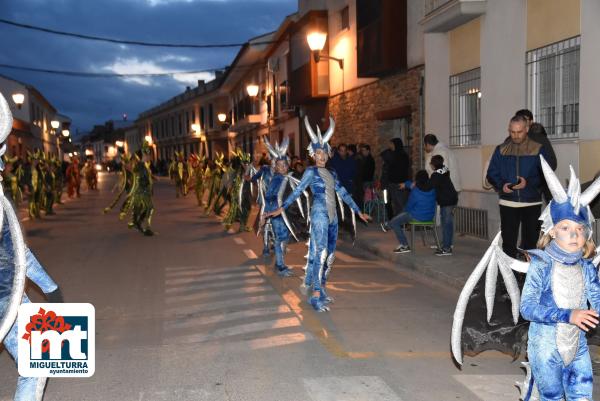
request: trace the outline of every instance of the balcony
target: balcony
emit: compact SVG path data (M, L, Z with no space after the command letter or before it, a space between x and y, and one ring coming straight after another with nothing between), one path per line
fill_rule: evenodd
M262 122L262 118L261 114L248 114L241 119L235 122L229 129L229 131L238 132L243 132L253 128L261 124Z
M447 32L463 24L484 14L486 10L486 0L426 0L424 12L425 16L420 22L423 26L424 32L429 33L439 32L437 33Z

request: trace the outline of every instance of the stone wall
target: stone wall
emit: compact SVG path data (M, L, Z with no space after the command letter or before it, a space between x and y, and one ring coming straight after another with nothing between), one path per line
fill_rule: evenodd
M359 87L330 98L328 106L330 114L336 122L336 130L331 144L348 143L368 143L371 147L372 153L376 161L378 178L381 165L380 153L391 145L388 141L395 136L401 136L413 162L413 172L420 167L420 140L419 91L420 79L424 66L419 66L405 72L385 77L373 83ZM408 119L409 131L402 136L399 127L403 124L394 123L395 120L389 120L389 115L383 116L381 114L398 108L410 106L410 115Z

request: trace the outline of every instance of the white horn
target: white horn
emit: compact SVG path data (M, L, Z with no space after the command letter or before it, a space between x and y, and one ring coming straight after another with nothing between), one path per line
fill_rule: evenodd
M312 129L308 120L308 116L305 116L304 120L305 126L310 138L312 143L319 143L319 141L317 137Z
M568 196L572 198L573 197L576 190L576 187L578 187L579 182L577 178L574 170L572 166L571 165L569 166L570 170L570 175L568 188L567 193ZM573 200L571 200L572 204ZM575 206L574 203L573 206Z
M278 157L278 153L277 152L266 138L267 137L263 137L263 140L266 147L269 152L273 158L277 158Z
M282 141L281 145L279 147L279 152L282 158L283 157L286 155L289 145L289 137L286 135Z
M567 195L563 187L558 178L555 174L542 155L540 155L542 169L546 182L554 200L558 203L565 203L568 199Z
M580 205L585 207L589 205L596 197L600 192L600 176L581 194L579 201Z
M335 122L332 117L329 118L330 122L329 127L325 133L323 137L323 142L326 143L330 140L334 132L335 128Z
M4 96L0 92L0 143L4 142L10 133L12 129L13 121L12 112L11 114L10 108Z

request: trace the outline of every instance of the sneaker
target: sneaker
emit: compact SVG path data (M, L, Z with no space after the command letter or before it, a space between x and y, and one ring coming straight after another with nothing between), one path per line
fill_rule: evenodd
M412 251L408 245L401 245L396 248L395 248L393 252L396 253L400 254L401 253L407 253Z
M435 255L438 256L452 256L453 254L451 247L450 249L439 249L435 251Z
M279 277L289 277L293 276L293 272L288 268L287 268L283 270L278 270L278 272L277 273Z

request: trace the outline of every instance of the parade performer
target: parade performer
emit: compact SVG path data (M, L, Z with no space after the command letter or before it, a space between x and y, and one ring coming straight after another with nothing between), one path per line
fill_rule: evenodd
M287 190L293 191L299 182L289 174L289 159L287 155L287 151L289 144L289 139L287 136L280 145L276 142L274 148L265 137L264 142L272 158L273 167L274 173L263 196L265 207L260 211L265 213L261 218L282 207L283 202L283 198ZM285 263L284 258L289 239L290 233L298 240L290 221L285 211L283 209L280 215L274 217L270 217L267 222L263 221L261 225L271 226L268 228L274 235L275 267L278 274L282 277L289 277L293 273ZM303 213L300 198L295 199L302 215ZM265 237L269 235L269 232L265 232Z
M257 214L254 226L257 235L262 234L263 236L263 247L262 256L270 256L270 248L272 247L274 239L274 233L270 221L267 220L265 224L261 226L260 220L265 210L265 195L269 186L270 181L273 176L273 167L272 163L262 164L256 172L255 169L251 169L247 178L246 179L258 185L258 199L259 213ZM261 158L261 163L264 161Z
M28 212L30 219L41 218L40 211L42 203L43 193L43 178L41 169L39 165L40 159L40 154L38 150L33 153L28 152L28 157L30 165L27 177L28 210Z
M153 178L150 169L150 148L148 143L144 141L140 155L138 155L133 171L133 182L131 190L131 198L128 206L132 214L132 221L128 224L129 228L135 228L145 235L150 236L155 235L151 228L151 222L154 211L152 198L153 194Z
M184 153L182 152L175 152L176 159L170 164L169 169L169 174L170 178L174 181L175 185L176 193L176 198L183 197L187 196L188 189L189 173L188 164L185 160Z
M64 180L62 168L62 161L58 158L51 158L51 167L54 175L55 181L54 180L55 188L55 202L58 204L62 204L62 196L64 184Z
M512 304L513 323L517 324L520 310L523 317L530 322L527 345L528 360L526 380L521 388L523 400L592 400L593 386L593 372L585 332L598 324L598 312L600 308L600 283L596 267L600 259L600 255L591 260L596 250L591 237L594 218L589 207L590 202L600 193L600 179L596 180L585 192L581 193L580 184L572 168L569 185L566 191L546 161L540 156L544 176L553 197L540 217L543 235L538 243L538 249L528 251L532 262L521 262L507 256L499 246L500 232L467 281L460 295L454 316L451 341L453 355L458 363L462 364L461 335L466 306L474 287L486 271L485 286L488 320L492 317L498 271L500 271ZM528 273L521 295L512 270ZM587 309L588 301L592 309Z
M205 189L204 185L205 181L205 176L204 178L205 171L204 167L205 163L205 160L203 156L199 156L195 154L190 155L191 163L191 168L194 179L194 189L198 205L201 207L203 203L203 198Z
M43 204L46 215L54 215L53 206L55 202L56 185L55 181L56 181L55 175L51 165L52 161L47 158L42 158L41 168L43 179Z
M250 162L251 155L239 149L234 153L231 163L231 166L228 172L228 182L224 185L227 189L225 198L229 205L228 211L223 221L226 230L230 229L234 222L240 221L239 232L248 231L247 222L251 206L251 201L248 195L248 191L245 191L245 182L244 177L246 169Z
M129 198L128 195L132 187L133 181L133 174L131 168L131 157L127 153L121 154L121 170L117 189L118 191L117 195L113 201L108 207L104 208L103 213L107 213L114 208L121 198L125 195L125 200L121 207L120 212L121 213L126 209L127 205L126 205Z
M79 160L77 156L71 158L71 162L66 170L66 174L68 186L67 191L69 198L73 198L75 195L79 198L80 197L81 175L79 164Z
M347 191L341 186L336 173L328 170L325 166L332 150L328 142L334 133L335 123L330 117L330 125L323 136L318 127L315 135L306 116L304 122L311 141L308 150L309 154L315 161L316 165L306 169L299 184L276 211L269 213L267 217L278 216L293 203L303 192L306 188L310 187L313 199L310 212L310 231L311 239L310 244L311 264L308 268L304 283L307 291L311 289L309 301L316 311L329 311L328 304L333 300L327 295L324 284L331 271L334 260L338 229L338 220L336 206L336 197L342 207L342 199L352 210L352 221L355 222L354 213L358 214L360 219L366 222L370 221L370 216L362 213Z
M8 194L14 205L18 207L23 198L20 182L23 175L23 171L20 165L17 165L18 157L9 158L9 157L3 155L4 169L2 172L2 183L5 194Z
M216 199L220 191L222 178L224 169L224 156L222 153L218 153L215 160L210 162L210 170L208 174L206 174L210 177L208 201L205 207L205 212L208 216L210 213L211 208L215 202L216 204Z
M29 302L28 298L24 293L26 277L35 283L44 293L49 302L62 302L62 296L58 287L39 263L33 254L25 245L22 232L17 217L9 200L0 188L0 212L3 216L0 220L0 232L2 237L0 244L0 339L14 360L18 363L17 337L18 333L16 321L19 304ZM42 401L47 378L33 378L19 376L16 390L13 400L18 401ZM4 143L12 128L12 116L8 105L4 97L0 93L0 143ZM6 150L5 143L0 149L0 157Z

